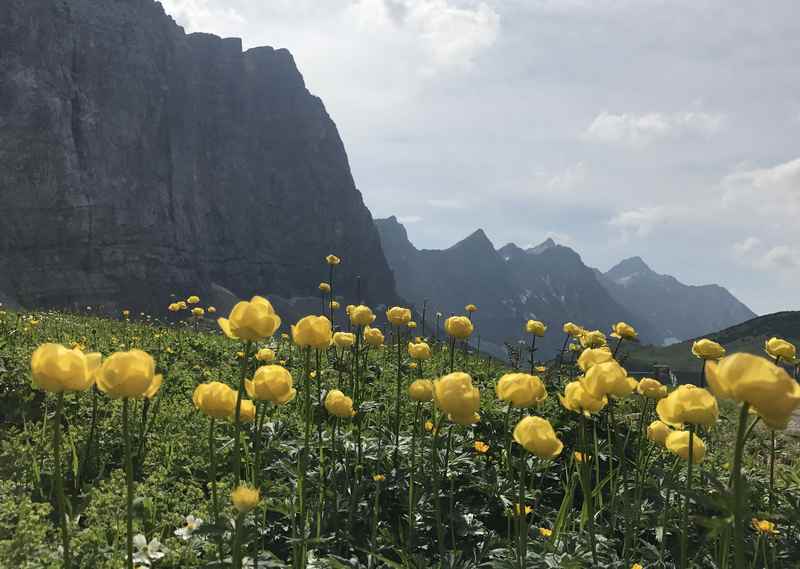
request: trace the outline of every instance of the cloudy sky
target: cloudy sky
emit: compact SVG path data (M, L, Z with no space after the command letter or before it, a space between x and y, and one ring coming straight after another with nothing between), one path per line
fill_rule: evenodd
M587 264L606 270L622 258L640 254L657 272L673 274L688 284L722 283L758 313L800 308L800 107L800 23L795 0L748 1L710 0L162 0L165 7L185 29L241 37L246 48L265 44L291 50L311 91L323 99L343 138L356 182L375 217L398 215L417 247L440 248L453 244L481 226L498 248L511 240L524 247L550 237L579 251Z

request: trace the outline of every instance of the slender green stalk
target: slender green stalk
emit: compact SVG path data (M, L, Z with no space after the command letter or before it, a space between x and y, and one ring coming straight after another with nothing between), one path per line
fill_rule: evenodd
M304 419L305 423L304 436L304 444L303 448L299 454L298 469L298 485L300 520L300 538L301 542L297 559L299 568L305 566L306 530L306 518L305 481L307 465L307 460L310 448L311 408L311 389L310 370L311 348L306 346L305 350L304 375Z
M518 471L518 480L519 484L518 493L518 505L519 509L517 518L518 522L517 560L520 569L524 569L526 565L527 549L527 531L526 502L525 486L526 470L526 463L524 451L522 449L519 461Z
M431 466L433 473L434 492L433 492L435 515L437 538L437 543L440 559L443 562L445 555L444 530L442 522L440 498L441 474L438 455L439 447L439 432L441 423L444 417L442 416L438 421L434 421L434 425L433 440L431 456Z
M695 425L689 424L689 439L687 469L686 490L686 494L684 498L682 517L682 526L680 546L680 565L681 569L686 569L688 566L688 539L689 511L691 500L689 495L692 489L693 469L694 456L693 449Z
M65 569L69 569L71 565L70 540L67 518L66 503L63 481L61 449L62 443L62 436L61 429L64 401L64 391L58 393L55 417L53 437L53 447L55 467L55 481L58 506L59 521L62 539L63 557L63 565Z
M233 569L241 569L242 564L241 549L241 543L242 527L244 523L244 514L240 513L236 516L235 527L233 538L232 551L232 563Z
M219 504L217 488L217 472L216 451L215 428L215 419L212 417L209 424L209 432L208 439L210 459L210 466L209 477L212 495L212 509L213 523L216 527L219 522ZM222 560L222 537L218 536L217 541L218 549L217 554L220 561Z
M408 552L409 556L413 554L416 523L415 474L416 476L416 442L420 418L421 402L416 402L415 415L412 431L411 452L411 467L409 483L409 500L408 504L409 516Z
M401 331L399 326L395 327L396 333L397 355L396 395L395 408L395 421L394 428L395 442L393 458L393 463L396 471L399 466L399 446L400 422L400 407L401 399L402 377L401 362L402 358L401 341Z
M583 498L587 505L587 527L589 534L593 566L597 566L597 553L596 540L594 528L594 511L595 513L593 491L591 481L590 465L588 460L589 450L586 433L585 418L582 413L579 418L580 423L579 430L580 441L584 459L580 463L580 468L581 484L583 492ZM595 436L595 454L593 459L596 463L598 460L596 452L597 448Z
M744 569L745 564L744 553L745 542L744 498L744 483L741 472L743 452L746 442L746 431L749 407L749 403L743 403L741 407L737 432L736 445L734 450L733 477L733 484L732 489L734 497L734 569Z
M89 432L85 446L83 457L81 461L75 486L78 491L80 489L82 479L94 456L94 448L95 433L97 424L98 408L97 400L98 400L98 388L93 384L91 388L92 396L91 412L90 427Z
M775 485L775 470L776 448L776 434L774 430L770 430L770 450L769 473L769 505L771 509L774 505Z
M535 361L534 356L536 349L535 344L536 346L536 335L532 333L532 339L530 349L530 374L533 375L535 370Z
M127 561L126 565L127 569L133 569L133 469L131 451L131 446L129 428L129 397L123 398L123 429L125 460L126 484L126 509L127 551Z
M252 342L248 341L245 343L240 373L239 383L238 387L234 419L235 423L234 449L234 480L237 485L241 481L241 435L241 403L244 391L244 384L246 377L250 350Z

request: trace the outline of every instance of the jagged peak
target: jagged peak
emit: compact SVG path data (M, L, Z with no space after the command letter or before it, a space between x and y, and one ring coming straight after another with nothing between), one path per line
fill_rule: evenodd
M529 248L526 250L527 254L536 255L540 254L545 251L558 246L553 239L548 237L545 241L534 247Z
M640 256L635 256L624 259L604 274L612 278L619 278L631 276L637 274L653 274L654 272L644 261Z
M468 236L451 247L449 248L450 250L467 248L475 250L482 250L489 249L493 252L495 252L494 246L489 239L483 229L479 228Z
M505 245L497 250L498 254L506 261L507 261L526 252L513 242L510 242Z

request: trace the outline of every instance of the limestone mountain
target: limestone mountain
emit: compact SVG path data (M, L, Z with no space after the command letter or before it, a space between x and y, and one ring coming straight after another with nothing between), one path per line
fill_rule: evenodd
M675 277L656 273L639 257L632 257L624 260L599 277L600 281L617 302L661 330L664 337L664 343L673 343L727 328L756 317L751 310L737 299L725 288L715 284L699 286L692 286L681 283Z
M172 291L180 295L211 290L215 284L242 298L258 292L288 297L316 294L316 284L327 276L324 256L334 252L344 260L337 270L338 291L353 297L356 273L362 274L362 297L372 302L392 302L396 297L394 282L370 214L353 182L343 143L321 100L309 93L289 51L264 46L243 51L241 40L197 33L187 35L154 0L3 0L0 12L0 210L0 297L29 306L66 306L76 304L164 308Z

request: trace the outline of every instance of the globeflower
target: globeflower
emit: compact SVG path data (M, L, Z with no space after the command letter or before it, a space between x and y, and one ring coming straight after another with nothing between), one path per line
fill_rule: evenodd
M410 357L417 360L426 360L432 357L432 353L430 347L427 343L423 342L413 343L411 341L408 345L408 352Z
M586 391L596 398L600 398L610 395L621 398L630 395L636 387L636 381L628 377L626 370L619 365L614 359L591 366L584 376L579 379Z
M526 416L515 427L513 433L514 440L528 451L540 458L547 459L552 459L559 455L563 449L563 444L557 436L550 422L541 417L535 416Z
M667 396L667 387L660 383L658 380L650 378L644 378L639 381L637 388L639 394L652 399L661 399Z
M519 408L532 407L544 401L547 397L547 393L544 385L539 377L523 373L510 373L502 376L496 385L495 391L498 398L509 403L512 407Z
M245 390L250 397L257 400L265 400L280 405L286 404L294 399L296 395L296 389L293 388L293 379L291 373L283 367L278 365L267 365L258 368L252 380L245 380Z
M571 322L568 322L563 325L562 329L564 333L574 338L578 338L585 330L580 326Z
M545 333L547 328L541 321L535 320L528 320L526 324L526 332L535 336L539 337L543 337Z
M275 359L275 355L273 350L269 348L262 348L257 351L256 358L257 360L263 362L270 362Z
M672 431L666 438L665 443L666 449L684 460L688 460L689 456L689 441L692 440L692 462L697 465L703 461L706 451L706 446L700 437L696 434L692 435L689 431Z
M232 503L237 511L241 514L245 514L257 507L260 501L260 492L259 490L248 485L240 485L232 491L231 496Z
M353 402L351 398L344 395L344 393L339 390L334 389L327 393L324 403L325 409L332 415L341 418L352 418L356 413L353 408Z
M473 444L473 449L480 454L484 454L488 452L490 447L489 446L489 445L482 441L476 440Z
M473 313L477 311L478 309L476 305L474 304L467 304L465 307L465 311L469 313Z
M85 354L79 349L68 349L60 344L46 343L38 347L31 356L31 363L33 384L40 389L54 393L74 391L83 391L90 388L94 381L95 371L100 367L102 358L100 353Z
M332 337L331 321L326 316L306 316L291 328L294 343L302 347L310 347L318 349L326 349L330 344Z
M573 412L582 413L587 416L600 411L607 405L608 401L606 396L599 398L594 396L584 388L580 381L574 381L566 384L564 395L559 395L559 399L563 407Z
M337 265L341 263L341 259L335 255L331 254L328 254L325 259L328 265L334 266Z
M462 372L454 372L434 381L434 397L437 407L449 415L450 419L459 424L465 425L472 424L481 419L477 412L480 406L480 391L473 386L471 376Z
M384 336L380 329L367 326L364 330L363 334L365 342L370 346L376 347L383 345L384 341Z
M156 395L162 383L162 376L155 373L155 362L152 356L141 350L136 349L126 352L116 352L106 359L96 372L96 381L98 389L114 399L123 398L139 398L144 397L151 399Z
M200 298L196 295L192 295L187 298L186 302L191 305L197 304L200 302Z
M656 407L657 414L664 423L674 426L686 423L698 425L711 426L715 423L719 415L719 411L717 401L713 395L705 389L688 384L681 385L667 396L659 401Z
M474 327L469 318L462 316L452 316L445 320L444 328L448 335L459 340L464 340L470 336L474 331Z
M635 340L638 335L634 327L624 322L619 322L613 325L612 330L611 336L620 339L631 340Z
M348 348L352 347L355 343L356 339L354 333L341 332L337 332L333 334L333 341L336 346L340 348Z
M776 360L781 359L790 364L797 363L796 352L796 348L792 343L780 338L774 337L765 342L765 352L770 356Z
M669 425L659 420L654 420L647 428L647 438L653 442L657 443L665 447L667 437L673 432Z
M595 364L607 362L613 360L613 355L608 347L602 347L600 348L588 348L583 350L577 361L577 363L580 369L585 372L589 370Z
M387 318L390 323L395 326L402 326L408 324L412 318L411 310L403 307L396 306L388 309L386 313Z
M408 395L415 401L423 402L426 401L431 401L433 398L433 382L429 379L418 379L408 386Z
M206 415L213 418L230 418L234 416L237 395L236 391L227 385L217 381L206 383L198 385L193 392L192 400L196 408Z
M340 304L338 301L334 300L333 300L331 301L330 301L329 305L332 310L337 310L340 308Z
M321 282L318 286L319 291L325 294L330 293L331 291L331 287L329 283L325 282Z
M228 338L248 341L257 341L272 336L281 325L281 320L268 300L259 296L255 296L249 301L240 301L233 308L228 318L218 318L217 323Z
M582 331L579 337L581 345L585 348L598 348L606 345L606 337L602 332L598 330L592 331Z
M196 318L200 318L204 316L205 312L205 310L201 307L196 307L192 309L192 315Z
M693 342L692 349L692 353L698 358L706 360L713 360L718 359L724 356L726 352L724 348L719 344L709 339L705 338L700 340Z
M748 403L762 418L771 429L785 429L794 410L800 407L800 385L781 367L762 357L744 353L738 353L722 359L718 362L708 362L706 369L706 376L712 392L719 397Z
M375 317L374 312L368 307L363 305L359 305L353 307L349 313L351 323L356 326L366 326L372 323Z

